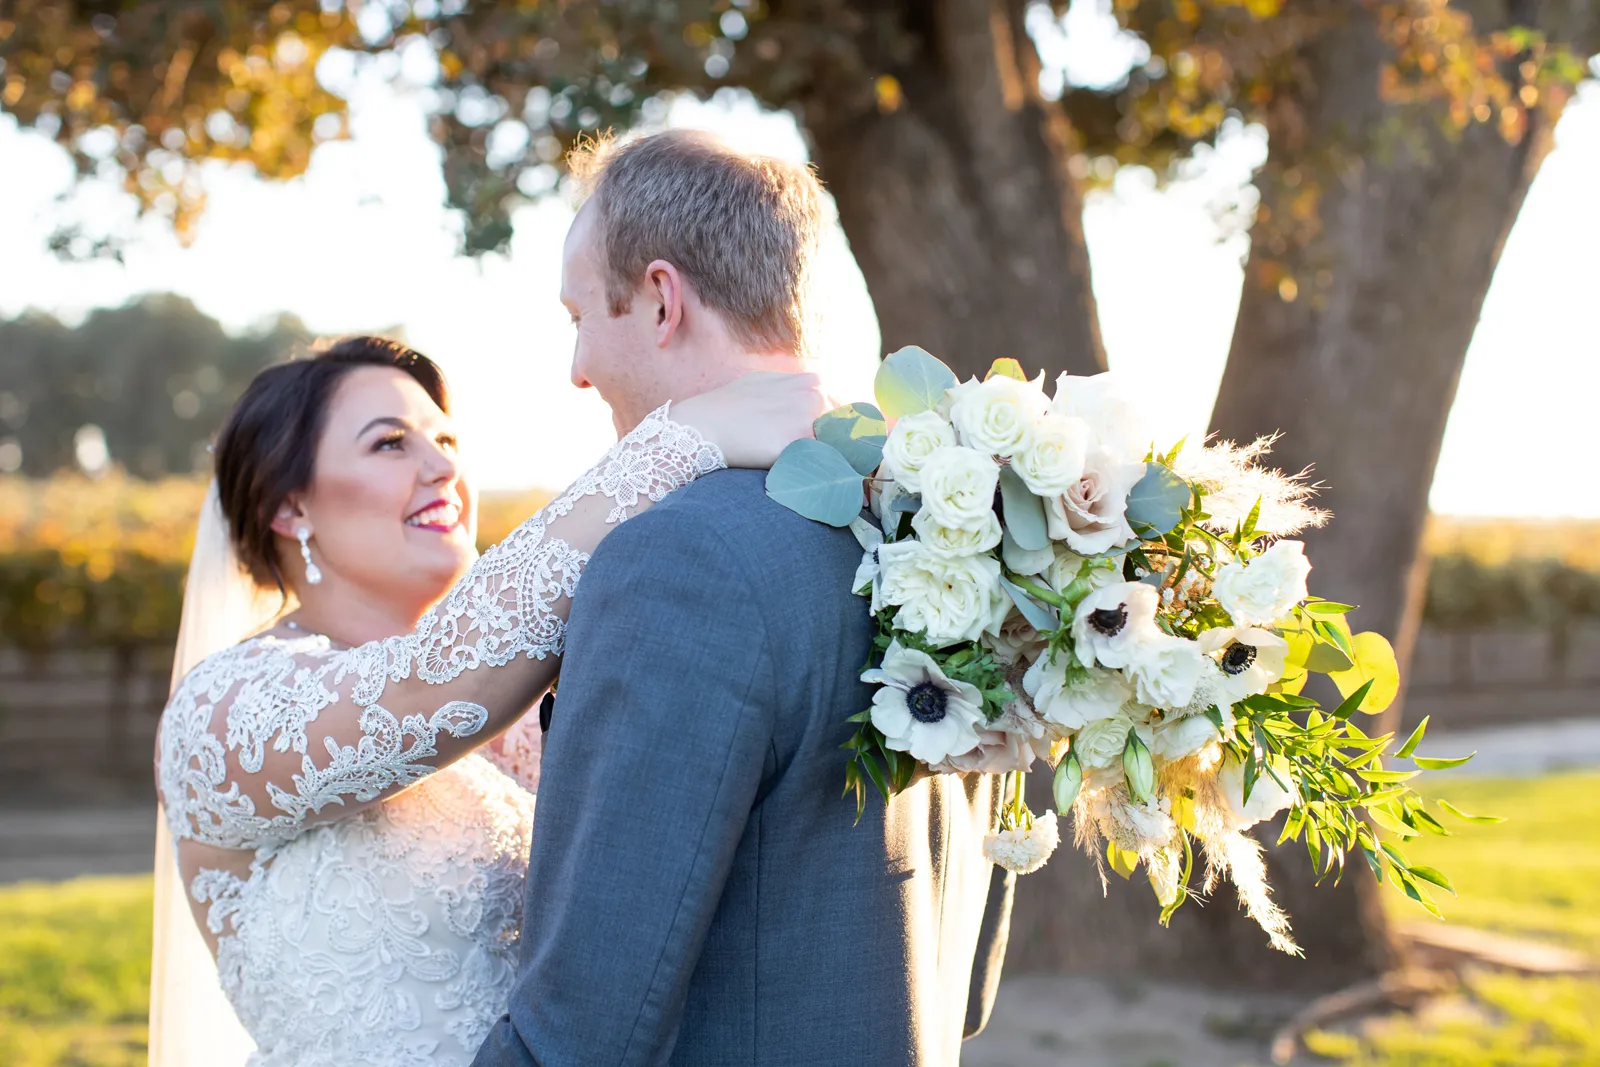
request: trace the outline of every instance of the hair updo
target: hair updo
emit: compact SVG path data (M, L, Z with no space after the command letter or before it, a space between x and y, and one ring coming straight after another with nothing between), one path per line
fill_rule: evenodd
M442 411L449 413L449 389L441 371L429 358L398 342L371 336L345 338L310 356L267 367L255 376L232 409L215 442L215 472L220 504L237 555L254 580L263 588L283 589L272 522L287 497L308 488L313 476L318 443L326 424L330 403L344 377L360 367L386 367L402 371L417 381Z

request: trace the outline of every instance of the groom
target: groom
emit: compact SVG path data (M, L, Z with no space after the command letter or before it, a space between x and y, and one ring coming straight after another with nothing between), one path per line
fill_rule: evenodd
M476 1057L475 1067L542 1065L956 1065L961 1040L982 1028L994 995L1007 935L1012 882L983 859L980 846L999 802L995 778L925 777L886 805L872 794L858 826L854 801L841 799L849 716L870 706L871 691L859 681L873 631L864 603L849 590L861 553L851 533L808 522L765 497L761 472L727 471L704 478L607 535L588 567L570 619L561 691L547 736L528 880L520 973L508 1009ZM579 157L575 169L589 192L565 243L562 296L578 327L573 382L600 390L623 433L660 404L710 390L752 370L799 370L809 353L811 278L822 221L821 189L807 169L736 152L704 134L671 131Z

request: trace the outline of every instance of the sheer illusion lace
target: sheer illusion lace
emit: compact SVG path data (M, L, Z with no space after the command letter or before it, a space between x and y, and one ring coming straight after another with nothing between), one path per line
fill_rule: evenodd
M539 734L536 717L524 716L479 755L466 754L527 705L508 710L495 672L466 673L522 660L528 699L548 685L563 645L566 609L589 555L562 535L573 521L587 546L641 505L725 465L719 451L692 429L671 421L664 406L622 439L599 465L483 557L411 634L337 650L325 637L257 637L209 658L180 682L164 714L158 744L158 783L193 898L206 907L224 987L260 1048L255 1065L464 1063L507 1001L538 772ZM573 514L586 497L603 497L611 508L597 531Z

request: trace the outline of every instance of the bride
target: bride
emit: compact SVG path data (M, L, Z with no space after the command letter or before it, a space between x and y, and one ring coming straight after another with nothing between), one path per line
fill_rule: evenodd
M814 376L759 373L649 415L567 491L474 562L474 495L459 463L444 378L421 354L379 338L352 338L310 358L263 370L243 394L216 442L216 478L196 543L175 670L187 669L162 716L155 771L179 887L214 959L221 987L255 1046L252 1067L338 1067L467 1064L506 1005L512 983L539 769L540 717L523 713L554 683L568 608L590 554L608 529L695 478L727 466L765 467L824 407ZM159 899L151 1063L227 1062L230 1024L200 1007L181 961L184 930Z

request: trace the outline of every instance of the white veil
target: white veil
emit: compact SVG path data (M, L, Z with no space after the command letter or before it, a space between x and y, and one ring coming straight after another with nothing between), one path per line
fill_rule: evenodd
M217 969L190 911L164 814L159 812L154 864L154 926L149 1031L149 1067L241 1067L255 1047L220 989ZM188 574L172 677L173 686L205 657L232 645L264 627L278 612L277 597L264 595L243 570L234 552L213 480L201 512Z

